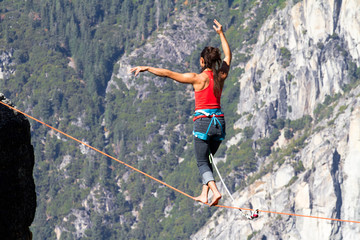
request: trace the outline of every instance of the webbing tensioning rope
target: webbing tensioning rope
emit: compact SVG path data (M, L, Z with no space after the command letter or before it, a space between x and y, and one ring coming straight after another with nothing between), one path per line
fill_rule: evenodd
M235 202L235 200L227 187L218 169L213 156L211 152L209 155L210 164L211 163L213 164L218 175L226 191L232 200L234 204ZM250 211L250 214L248 214L244 213L241 209L239 209L242 215L248 219L251 220L255 218L258 218L258 209L254 210L255 211Z

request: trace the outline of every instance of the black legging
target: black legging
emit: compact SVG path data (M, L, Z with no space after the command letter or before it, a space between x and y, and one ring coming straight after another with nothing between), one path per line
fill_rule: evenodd
M220 126L217 122L214 126L214 121L210 127L208 134L209 137L208 140L202 140L194 136L194 140L195 154L197 161L197 165L199 169L199 172L202 178L202 184L206 184L210 181L214 181L213 170L212 166L209 160L210 151L214 156L221 143L222 142L213 139L222 135L222 131ZM211 117L207 117L205 118L201 118L197 119L194 123L194 131L197 132L206 133L207 130L211 121ZM224 117L217 117L220 122L222 126L223 131L225 132L225 121Z

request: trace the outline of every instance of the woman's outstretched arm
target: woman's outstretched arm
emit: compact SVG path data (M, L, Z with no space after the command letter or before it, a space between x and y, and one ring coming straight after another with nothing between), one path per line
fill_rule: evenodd
M145 66L138 66L133 68L129 71L132 73L135 72L135 76L136 76L141 72L147 71L161 77L167 77L172 79L178 82L188 84L196 84L198 81L198 74L194 73L180 73L174 72L170 70Z
M215 25L213 26L216 32L219 34L221 42L225 57L224 58L223 63L220 69L220 73L221 72L223 76L221 77L224 79L226 78L229 71L232 58L232 55L231 50L228 43L222 28L222 26L215 18L214 23Z

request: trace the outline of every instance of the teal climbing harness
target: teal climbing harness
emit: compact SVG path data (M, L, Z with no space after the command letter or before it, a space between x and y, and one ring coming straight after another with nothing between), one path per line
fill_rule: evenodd
M197 132L193 131L193 135L196 137L205 141L207 141L209 137L208 133L212 124L214 124L214 126L219 125L221 129L221 135L217 137L213 138L215 139L213 140L220 141L224 140L226 134L224 129L219 120L216 116L224 115L224 113L220 110L222 109L203 109L201 110L196 110L194 116L195 118L201 116L211 117L211 120L206 132L205 133Z

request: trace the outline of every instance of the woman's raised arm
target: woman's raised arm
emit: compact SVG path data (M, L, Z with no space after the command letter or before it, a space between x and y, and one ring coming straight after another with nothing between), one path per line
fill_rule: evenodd
M220 69L221 74L223 79L225 79L226 78L229 71L232 58L232 54L228 43L224 33L223 32L222 26L215 18L214 23L215 25L213 26L216 32L219 34L221 42L225 57L224 58L223 63Z

